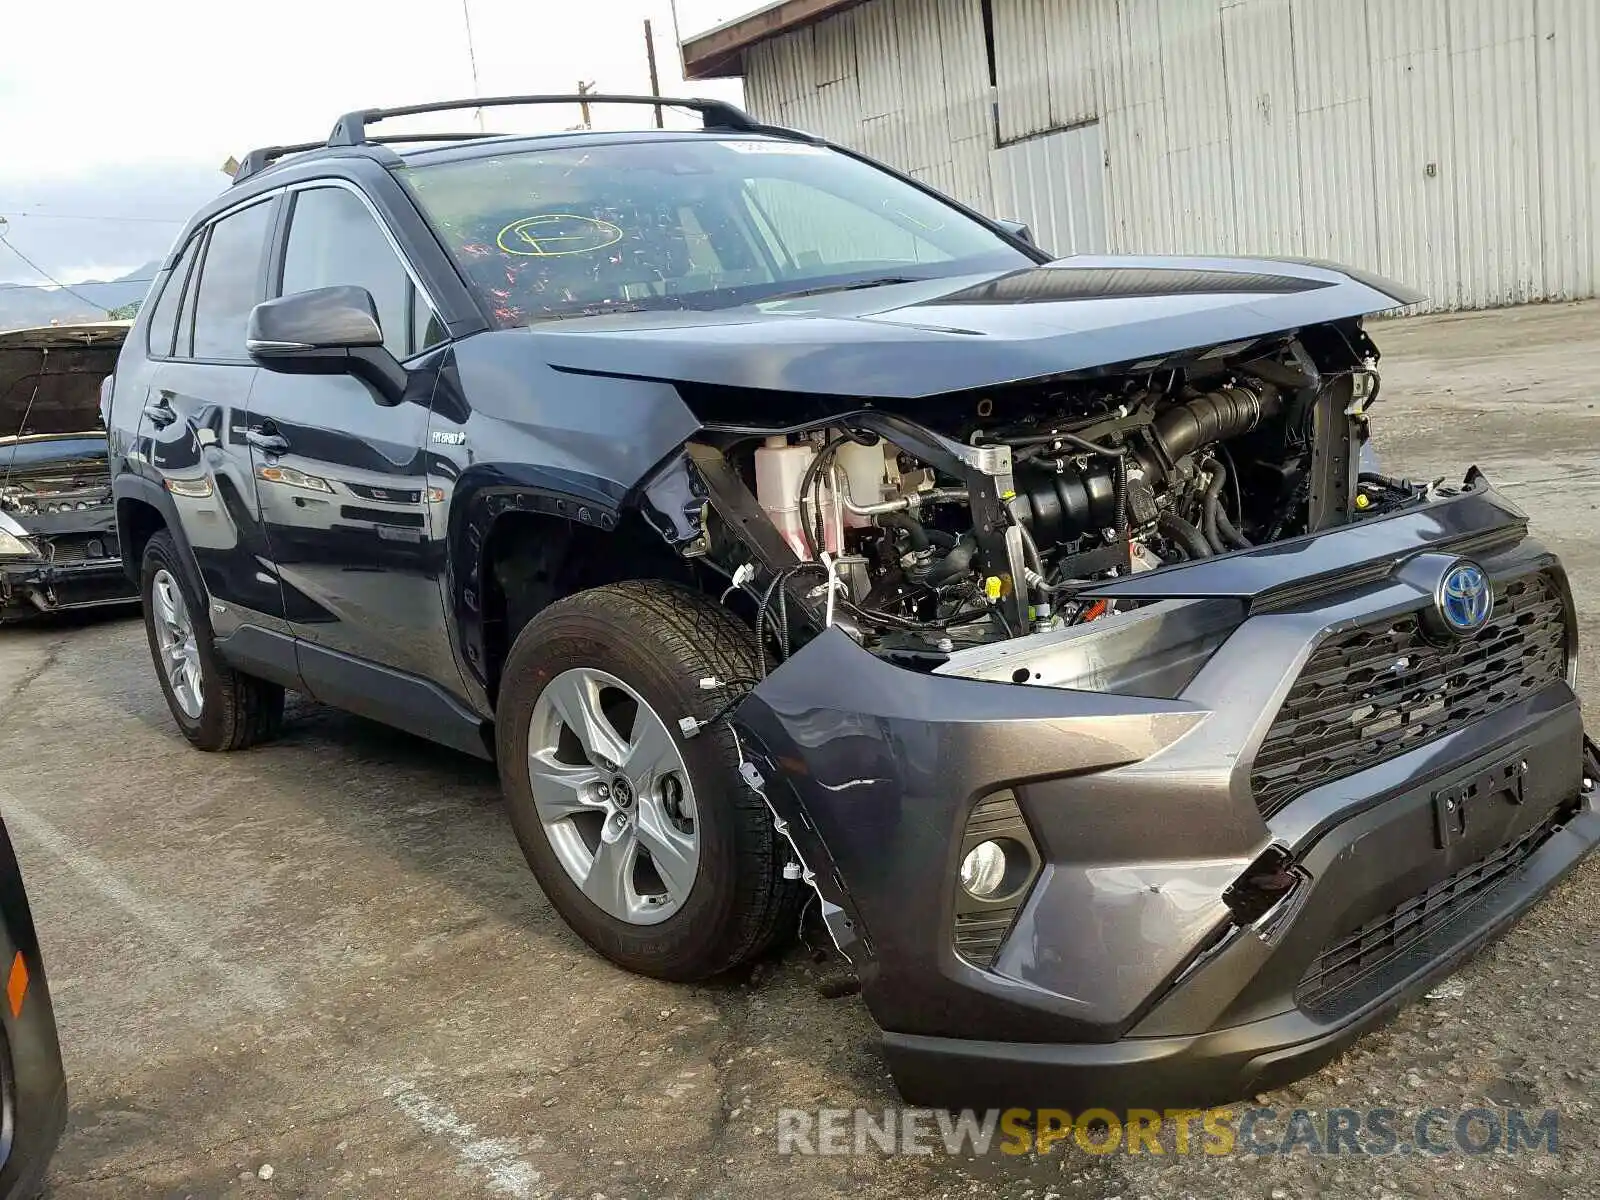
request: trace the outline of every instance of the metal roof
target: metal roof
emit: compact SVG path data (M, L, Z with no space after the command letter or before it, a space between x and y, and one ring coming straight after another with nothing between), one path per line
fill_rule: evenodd
M864 0L776 0L757 11L681 41L680 47L685 79L690 80L743 75L743 52L757 43L859 4Z

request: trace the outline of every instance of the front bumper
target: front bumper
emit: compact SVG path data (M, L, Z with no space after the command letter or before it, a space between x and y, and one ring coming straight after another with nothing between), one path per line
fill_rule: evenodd
M33 560L10 560L0 563L0 621L35 614L133 603L138 600L137 591L126 577L120 556L69 564L54 564Z
M910 672L873 657L837 630L816 638L765 681L736 715L754 775L821 897L831 932L860 973L864 998L884 1033L887 1059L907 1100L952 1106L1190 1105L1233 1099L1313 1070L1510 924L1600 840L1596 794L1584 789L1584 738L1576 693L1560 679L1430 741L1312 789L1263 817L1251 795L1250 759L1309 653L1329 631L1416 609L1418 591L1397 571L1366 576L1249 618L1173 700L1013 685ZM975 803L1002 790L1014 793L1037 844L1042 865L992 963L981 967L957 951L952 934L963 833ZM1264 914L1242 915L1230 890L1271 847L1292 865L1299 883ZM1516 788L1475 799L1465 827L1441 834L1442 798L1515 767ZM1497 579L1556 567L1535 544L1523 540L1481 560Z
M1125 1037L1110 1043L1020 1043L885 1032L885 1053L899 1087L912 1102L967 1107L1096 1105L1117 1110L1133 1107L1198 1107L1237 1099L1296 1080L1330 1061L1359 1037L1381 1025L1522 916L1600 841L1600 797L1593 788L1561 808L1562 818L1530 856L1486 894L1439 922L1426 937L1412 943L1339 1012L1315 1014L1297 1007L1239 1024L1222 1023L1199 1034L1147 1035L1144 1030L1183 1025L1185 1010L1209 1005L1209 993L1249 979L1259 989L1263 976L1303 958L1292 947L1277 955L1246 929L1178 984L1146 1021ZM1321 860L1353 856L1362 839L1384 839L1418 809L1432 807L1415 795L1384 811L1383 821L1357 820L1317 850ZM1600 770L1591 742L1591 772Z

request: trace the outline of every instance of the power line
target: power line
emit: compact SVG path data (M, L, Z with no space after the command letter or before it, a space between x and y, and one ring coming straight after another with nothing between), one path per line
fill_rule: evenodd
M124 223L150 223L170 225L181 225L186 223L187 218L168 218L137 216L118 216L106 214L57 213L13 209L8 211L10 216L40 220L85 220Z
M51 275L11 243L3 232L0 232L0 243L6 246L15 255L52 284L69 294L88 304L92 305L98 309L104 310L105 306L98 304L57 280Z
M147 284L153 282L155 277L143 278L145 277L95 281L86 281L76 285L81 287L92 286L104 286L143 283ZM67 285L0 283L0 291L23 290L55 290L59 288L64 289Z

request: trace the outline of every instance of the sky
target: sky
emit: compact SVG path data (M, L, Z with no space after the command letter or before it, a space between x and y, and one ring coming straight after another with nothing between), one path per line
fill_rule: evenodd
M758 8L756 0L464 0L275 0L264 7L233 0L78 0L70 5L8 4L0 25L0 200L1 236L64 283L119 276L166 253L190 212L228 186L220 164L256 146L324 138L340 112L477 95L574 91L580 79L604 92L648 92L643 20L652 19L662 92L741 99L738 79L684 84L673 29L687 36ZM484 114L488 129L515 132L562 128L578 122L577 110L512 109ZM472 113L458 113L383 125L397 132L472 128ZM0 285L44 281L0 242ZM630 127L653 120L652 111L594 108L596 127Z

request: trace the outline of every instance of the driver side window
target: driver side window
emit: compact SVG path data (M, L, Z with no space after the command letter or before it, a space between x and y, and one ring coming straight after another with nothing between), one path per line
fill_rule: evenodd
M445 339L444 330L425 298L421 296L377 222L360 198L343 187L317 187L294 193L279 295L336 285L354 285L366 288L376 304L385 345L401 361Z

